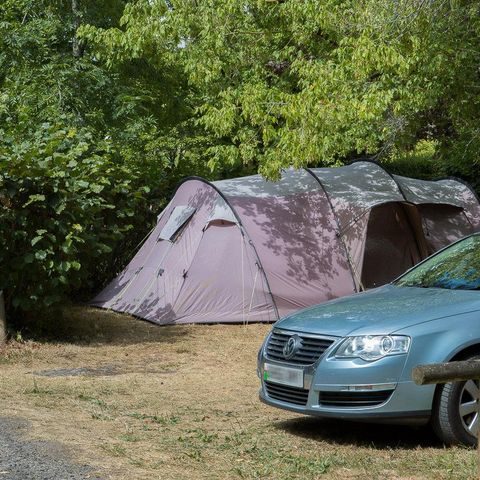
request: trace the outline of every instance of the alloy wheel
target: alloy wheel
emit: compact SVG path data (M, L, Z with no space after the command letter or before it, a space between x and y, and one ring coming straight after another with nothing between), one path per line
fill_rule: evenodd
M480 397L479 381L469 380L464 385L459 398L459 413L463 426L467 432L478 438L478 434L480 419L478 408L478 404Z

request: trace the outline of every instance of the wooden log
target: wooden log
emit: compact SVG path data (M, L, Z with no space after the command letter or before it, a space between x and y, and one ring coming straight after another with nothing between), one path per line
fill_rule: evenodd
M446 363L423 365L419 365L412 370L412 378L417 385L422 385L444 383L459 381L465 381L473 379L480 379L480 360L468 360L466 361L458 361Z
M6 342L7 334L6 320L5 307L3 292L4 291L0 291L0 348L4 346Z

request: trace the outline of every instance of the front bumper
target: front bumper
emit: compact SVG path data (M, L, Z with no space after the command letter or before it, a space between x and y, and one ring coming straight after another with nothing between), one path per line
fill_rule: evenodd
M394 421L402 423L425 423L430 417L435 386L419 387L409 379L409 374L405 370L408 355L389 356L371 363L358 359L336 359L332 353L336 346L332 346L314 365L304 367L289 365L285 362L276 362L266 358L263 350L259 354L258 373L261 379L260 400L269 405L299 413L323 417L367 421ZM288 366L303 369L304 388L296 390L285 385L273 384L264 379L265 363Z

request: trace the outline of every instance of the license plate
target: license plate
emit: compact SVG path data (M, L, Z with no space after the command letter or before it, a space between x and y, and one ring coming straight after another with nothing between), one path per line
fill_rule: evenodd
M265 363L264 366L264 372L263 376L264 380L274 383L303 388L304 386L303 370L294 368L287 367Z

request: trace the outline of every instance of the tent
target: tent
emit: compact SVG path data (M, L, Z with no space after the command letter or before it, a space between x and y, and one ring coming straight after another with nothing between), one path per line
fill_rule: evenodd
M91 303L96 306L128 313L159 324L272 321L301 308L386 283L430 254L455 240L480 229L480 201L469 186L455 179L424 181L392 175L374 162L362 161L343 167L285 171L279 182L268 182L258 175L212 182L194 176L181 183L169 204L159 216L157 224L141 248L128 265Z

